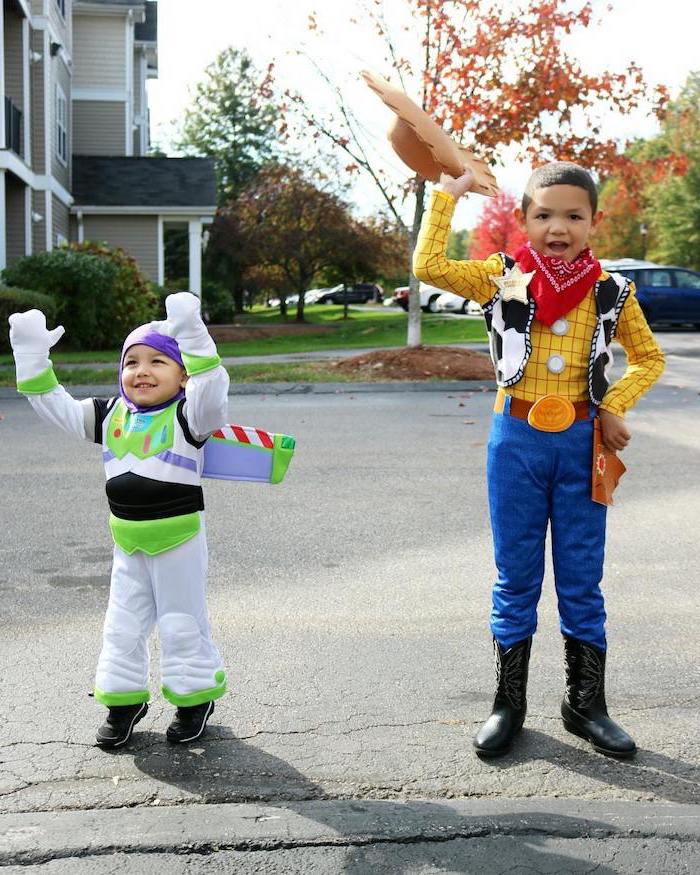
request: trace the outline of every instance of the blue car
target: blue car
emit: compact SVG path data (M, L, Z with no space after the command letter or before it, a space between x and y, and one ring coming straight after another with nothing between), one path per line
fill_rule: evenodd
M664 266L650 262L623 259L617 261L605 260L600 263L608 271L622 274L635 282L638 300L648 322L655 325L684 324L690 323L700 330L700 273L685 268Z

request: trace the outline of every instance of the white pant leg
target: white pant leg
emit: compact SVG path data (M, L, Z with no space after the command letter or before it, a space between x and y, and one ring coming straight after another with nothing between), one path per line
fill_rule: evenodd
M104 624L102 649L98 662L95 685L95 698L107 705L133 704L148 700L149 653L147 640L156 619L156 606L153 593L151 575L146 556L139 551L129 556L116 545L114 549L109 601Z
M176 705L194 705L217 698L225 692L225 679L220 655L212 640L206 603L208 556L203 518L202 527L196 536L169 551L147 558L151 568L161 646L161 670L164 697Z

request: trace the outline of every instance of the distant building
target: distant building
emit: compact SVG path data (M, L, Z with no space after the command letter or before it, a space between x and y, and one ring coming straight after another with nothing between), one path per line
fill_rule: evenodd
M157 3L125 0L0 0L0 43L2 50L0 89L4 97L4 113L0 114L0 269L24 255L50 250L68 241L99 240L125 249L134 257L145 275L162 284L164 280L164 228L187 228L189 233L189 284L192 291L201 293L201 258L203 226L212 221L216 202L214 162L199 158L146 158L149 145L149 115L145 82L158 76L157 31Z

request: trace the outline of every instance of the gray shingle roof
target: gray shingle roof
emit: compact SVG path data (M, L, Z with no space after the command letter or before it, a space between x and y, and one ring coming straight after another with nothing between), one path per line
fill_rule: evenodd
M135 41L152 42L157 42L157 2L150 0L145 5L145 22L135 24Z
M216 205L216 185L213 159L201 158L172 158L73 156L73 183L72 188L76 206L121 206L144 207L152 206L199 207Z

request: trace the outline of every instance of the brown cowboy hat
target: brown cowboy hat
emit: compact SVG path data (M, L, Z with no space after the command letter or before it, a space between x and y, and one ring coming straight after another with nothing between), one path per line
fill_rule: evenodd
M438 181L443 172L455 177L460 176L467 167L474 173L475 180L471 190L492 197L500 193L495 177L486 163L475 157L473 153L453 141L432 118L404 93L380 76L369 71L362 71L361 75L367 84L394 112L396 116L388 132L388 137L394 149L404 163L418 174L433 182Z

